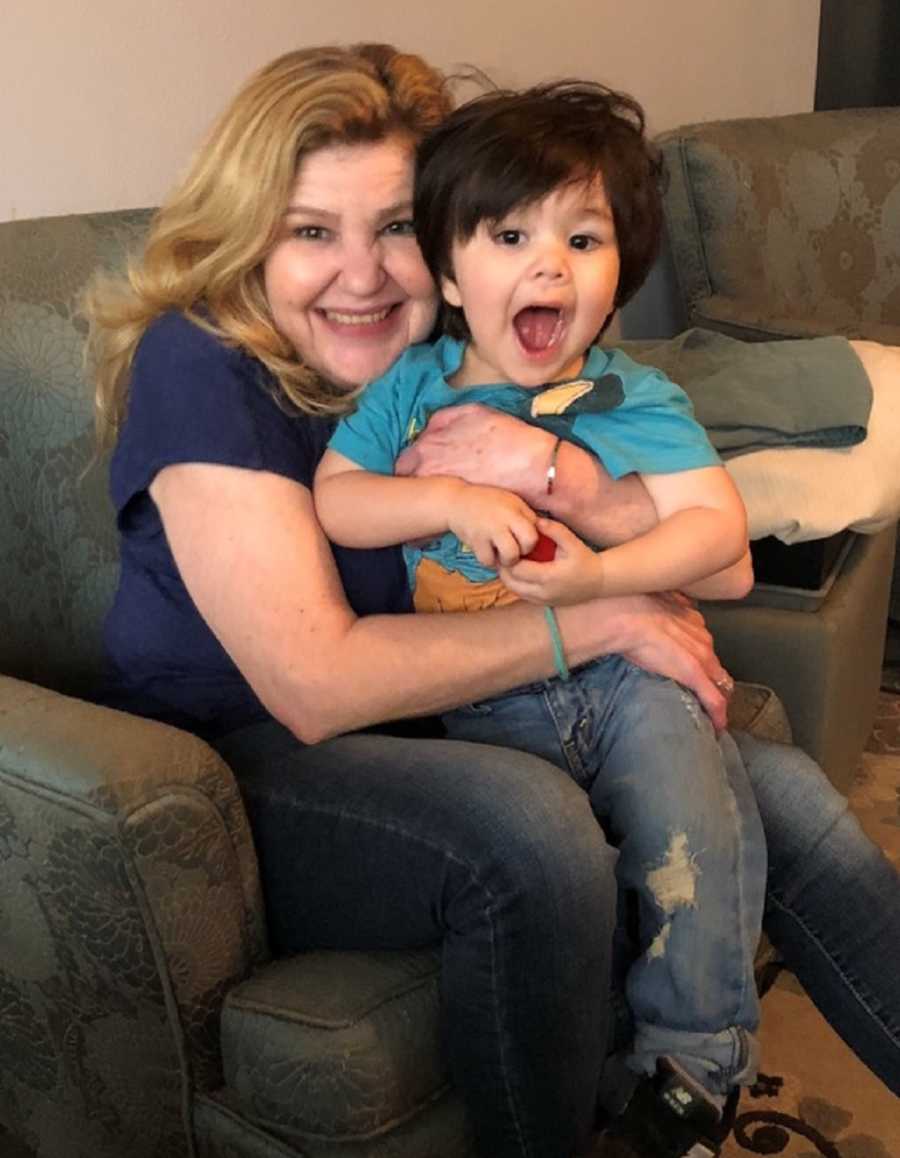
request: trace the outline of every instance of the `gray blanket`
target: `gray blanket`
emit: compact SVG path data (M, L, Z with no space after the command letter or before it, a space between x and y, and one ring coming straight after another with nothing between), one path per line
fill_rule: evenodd
M846 339L838 337L749 343L696 327L668 340L627 341L616 344L635 361L661 369L690 396L698 421L706 428L712 443L724 458L770 447L849 447L865 440L873 393L866 371Z

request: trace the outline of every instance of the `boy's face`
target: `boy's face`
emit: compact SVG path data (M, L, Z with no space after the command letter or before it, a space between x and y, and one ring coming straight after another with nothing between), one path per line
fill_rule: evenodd
M586 350L596 338L612 309L619 277L619 256L613 219L601 179L593 182L562 186L537 203L513 210L499 223L481 222L468 242L455 242L452 249L453 277L442 279L442 293L449 304L462 307L472 336L464 361L453 385L468 386L504 381L530 388L579 376Z

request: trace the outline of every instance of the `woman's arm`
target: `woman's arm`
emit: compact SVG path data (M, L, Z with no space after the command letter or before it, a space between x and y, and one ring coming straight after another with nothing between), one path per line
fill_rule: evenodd
M210 464L181 464L160 471L150 488L181 576L201 614L271 714L307 743L380 721L437 712L554 673L552 647L541 610L526 604L469 614L356 617L346 602L329 545L315 518L312 496L306 488L279 475ZM608 652L624 653L649 670L671 677L693 689L717 727L724 727L726 701L713 682L725 678L700 615L679 601L636 597L560 609L558 616L568 661L574 665Z
M579 447L565 441L558 450L556 479L551 493L547 489L547 474L557 436L505 413L473 402L436 411L417 440L397 458L396 473L424 478L439 475L459 477L472 484L493 486L515 492L535 510L543 510L587 540L605 547L623 542L653 526L657 520L655 509L638 476L631 475L614 481L599 461Z

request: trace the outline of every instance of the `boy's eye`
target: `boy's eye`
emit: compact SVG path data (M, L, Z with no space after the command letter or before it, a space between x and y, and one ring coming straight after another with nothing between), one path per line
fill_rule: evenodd
M504 229L495 234L495 240L498 244L506 246L516 246L522 241L523 237L522 231L517 229Z
M586 234L575 234L570 239L570 245L573 249L583 251L588 251L597 247L600 243L599 238Z
M312 225L303 225L294 227L292 231L294 237L304 240L317 241L325 240L329 235L329 230L322 226Z
M384 227L383 232L390 236L399 236L403 237L415 235L413 220L403 220L393 221Z

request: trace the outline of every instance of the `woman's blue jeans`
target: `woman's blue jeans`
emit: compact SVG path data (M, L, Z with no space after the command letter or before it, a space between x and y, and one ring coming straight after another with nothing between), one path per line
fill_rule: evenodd
M900 1096L900 898L900 875L884 854L863 832L845 797L834 789L815 762L798 749L735 732L734 737L748 773L766 833L769 865L764 929L786 963L834 1029L891 1091Z
M357 734L306 749L275 723L248 728L218 744L242 785L258 851L272 944L277 954L312 948L408 948L442 942L445 1044L454 1081L465 1099L480 1153L496 1158L570 1158L589 1133L608 1034L610 952L616 908L615 854L608 846L585 793L560 770L531 755L475 744ZM738 738L767 830L770 860L768 931L810 993L855 1050L892 1088L900 1093L900 915L897 874L861 832L815 765L795 749Z
M446 714L443 718L450 738L514 747L538 755L561 768L588 794L593 811L620 852L616 869L619 886L637 901L637 952L625 979L626 996L636 1027L628 1064L640 1072L654 1073L658 1057L671 1055L713 1092L723 1094L737 1084L750 1084L756 1077L759 1006L753 961L761 933L766 876L765 838L740 756L730 735L717 741L712 725L693 695L674 682L646 672L617 654L580 667L570 679L541 682Z
M349 736L306 749L288 741L279 758L277 733L262 761L252 733L239 736L243 753L227 742L219 747L237 773L246 802L258 852L271 941L276 954L312 948L379 949L443 945L441 984L445 1044L452 1077L467 1105L478 1152L492 1158L569 1158L589 1135L608 1034L610 951L616 912L615 857L593 815L587 796L561 771L530 755L481 745L367 735Z

